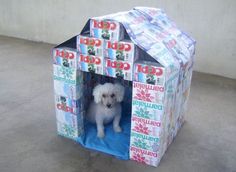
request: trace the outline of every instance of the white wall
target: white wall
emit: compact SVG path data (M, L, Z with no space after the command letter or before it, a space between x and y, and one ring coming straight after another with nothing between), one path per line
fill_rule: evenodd
M216 74L236 79L236 57L235 53L236 43L236 0L149 0L65 0L0 0L0 34L4 35L57 44L79 33L85 23L89 17L102 15L130 9L135 6L149 6L163 8L172 19L176 22L178 26L191 35L197 40L196 59L195 70L203 72Z

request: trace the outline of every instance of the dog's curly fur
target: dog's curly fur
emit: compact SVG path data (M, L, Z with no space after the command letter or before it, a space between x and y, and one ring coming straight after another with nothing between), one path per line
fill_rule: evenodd
M121 117L121 106L120 102L124 101L123 100L124 94L124 87L118 83L114 84L110 83L106 83L102 85L101 84L97 85L93 90L94 101L90 103L89 107L87 111L87 115L86 116L89 121L93 123L96 123L97 127L97 137L102 138L105 136L104 131L104 124L110 123L113 119L113 128L115 132L121 132L122 130L119 124Z

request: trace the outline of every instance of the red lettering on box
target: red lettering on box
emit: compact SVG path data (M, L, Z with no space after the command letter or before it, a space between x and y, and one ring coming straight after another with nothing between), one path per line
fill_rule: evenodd
M107 47L111 49L123 51L130 51L132 47L131 46L129 43L116 42L112 43L113 42L109 41L106 43L108 44Z
M61 50L57 49L56 52L56 56L57 56L68 59L74 59L74 53L65 51L66 50Z
M81 37L80 38L80 44L82 44L94 46L98 47L101 46L102 42L101 40L95 38Z
M107 59L107 67L115 68L123 70L129 70L130 68L130 64L126 62L118 61L112 61L109 59Z
M101 64L101 59L99 57L93 56L88 56L80 55L80 61L83 62L87 63L94 64L98 65Z
M110 30L115 30L117 26L116 27L116 23L107 21L101 21L93 20L94 27L96 28Z
M151 75L161 76L163 73L163 69L161 68L157 68L150 66L144 66L140 64L137 64L138 73L139 72L146 74L153 74Z

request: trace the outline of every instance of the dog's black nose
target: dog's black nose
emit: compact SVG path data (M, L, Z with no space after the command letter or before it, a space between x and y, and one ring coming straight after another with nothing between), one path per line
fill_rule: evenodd
M111 104L107 104L107 107L110 108L111 108Z

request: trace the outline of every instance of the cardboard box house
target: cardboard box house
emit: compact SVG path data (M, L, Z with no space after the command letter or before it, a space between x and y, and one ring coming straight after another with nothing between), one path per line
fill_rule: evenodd
M184 114L186 110L187 103L190 87L192 72L195 41L185 33L177 28L177 27L162 10L153 8L141 7L136 7L129 11L98 17L91 18L86 24L80 34L61 44L53 49L53 59L55 103L58 134L74 140L87 148L107 153L113 155L118 158L127 160L130 159L146 164L157 166L162 156L184 122ZM95 85L99 83L114 82L119 81L125 88L125 97L122 103L122 118L120 124L123 130L120 134L114 132L110 124L105 127L105 136L102 140L96 137L96 126L86 121L85 117L89 102L93 100L92 91Z

